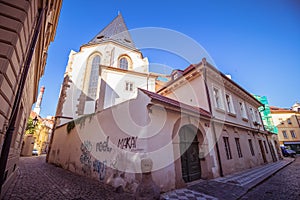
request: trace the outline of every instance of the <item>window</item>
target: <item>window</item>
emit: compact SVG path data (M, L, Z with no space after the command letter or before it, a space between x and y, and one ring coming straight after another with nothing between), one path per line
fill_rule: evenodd
M265 141L263 141L265 148L267 154L268 152L267 146Z
M236 145L238 154L238 157L241 158L242 157L242 153L240 145L240 141L239 138L235 138Z
M260 118L257 110L254 111L254 112L256 120L257 123L260 124Z
M249 107L251 117L253 122L257 121L256 120L253 109L251 106L250 109Z
M288 137L286 131L282 131L283 136L286 140Z
M128 70L128 60L124 57L122 57L119 61L119 68L123 69Z
M225 147L226 155L226 156L228 160L231 159L232 159L232 158L229 142L229 138L227 137L223 137Z
M229 113L233 113L234 114L235 113L233 105L233 103L231 95L227 94L225 96L226 100L227 110Z
M98 82L99 74L100 56L99 57L98 55L94 57L92 61L91 71L90 75L88 91L88 96L93 99L96 99L97 94Z
M126 82L125 85L125 90L128 91L133 91L133 83L131 82Z
M240 109L242 117L245 119L247 119L247 117L245 107L244 102L239 102Z
M216 88L213 88L213 93L216 107L220 109L223 109L222 99L221 97L220 90Z
M291 135L292 138L296 138L295 132L292 130L290 131Z
M289 117L287 120L288 124L292 124L291 120L290 119Z
M250 151L252 156L255 156L254 149L253 150L252 140L250 139L248 139Z

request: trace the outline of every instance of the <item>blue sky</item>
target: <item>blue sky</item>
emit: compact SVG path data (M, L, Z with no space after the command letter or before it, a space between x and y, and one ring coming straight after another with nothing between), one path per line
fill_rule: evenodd
M129 29L148 27L159 27L174 30L188 36L204 47L214 61L220 71L227 74L231 74L233 80L251 93L268 96L269 104L280 107L291 107L296 101L300 101L300 94L299 90L300 82L300 2L296 0L250 1L222 1L210 0L178 1L165 0L141 1L123 0L101 1L92 0L80 1L64 0L54 42L50 45L45 73L39 84L46 87L42 105L41 116L54 115L61 85L70 50L78 51L80 46L87 43L102 29L116 17L120 10ZM183 59L164 51L142 50L144 56L148 57L149 62L159 63L176 68L185 69L189 63Z

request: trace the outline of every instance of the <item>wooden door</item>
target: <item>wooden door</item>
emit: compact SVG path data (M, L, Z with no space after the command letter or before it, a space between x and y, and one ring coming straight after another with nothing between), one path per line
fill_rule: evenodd
M185 182L190 182L201 178L201 169L199 155L199 146L198 148L199 143L197 137L197 129L194 127L189 126L185 126L180 129L180 144L181 160L182 172L182 176Z

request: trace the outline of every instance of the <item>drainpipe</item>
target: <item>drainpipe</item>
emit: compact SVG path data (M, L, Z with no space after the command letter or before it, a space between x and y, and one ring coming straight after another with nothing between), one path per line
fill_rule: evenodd
M222 178L224 176L222 166L220 154L218 143L216 135L215 125L214 121L215 117L213 116L212 115L212 119L211 124L212 122L213 135L216 147L218 161L219 169L219 173ZM207 76L206 59L204 58L202 59L202 63L204 66L204 80L206 92L208 100L210 113L212 114L212 109L210 97L207 84Z
M5 171L7 163L9 153L16 122L23 92L28 73L36 45L40 31L42 23L44 11L46 8L44 9L39 9L38 12L38 17L36 23L36 24L28 53L24 64L24 68L20 79L19 78L19 83L16 95L13 105L11 115L8 122L8 127L5 134L5 137L2 148L0 160L0 182L1 184L0 189L0 193L1 195L1 190L4 183Z

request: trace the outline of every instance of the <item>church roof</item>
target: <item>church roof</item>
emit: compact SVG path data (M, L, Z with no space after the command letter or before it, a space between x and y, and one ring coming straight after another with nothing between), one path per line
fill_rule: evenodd
M100 43L108 41L113 41L119 43L128 47L136 49L136 48L129 32L123 18L121 14L119 13L117 17L109 24L94 37L89 43L89 44Z

